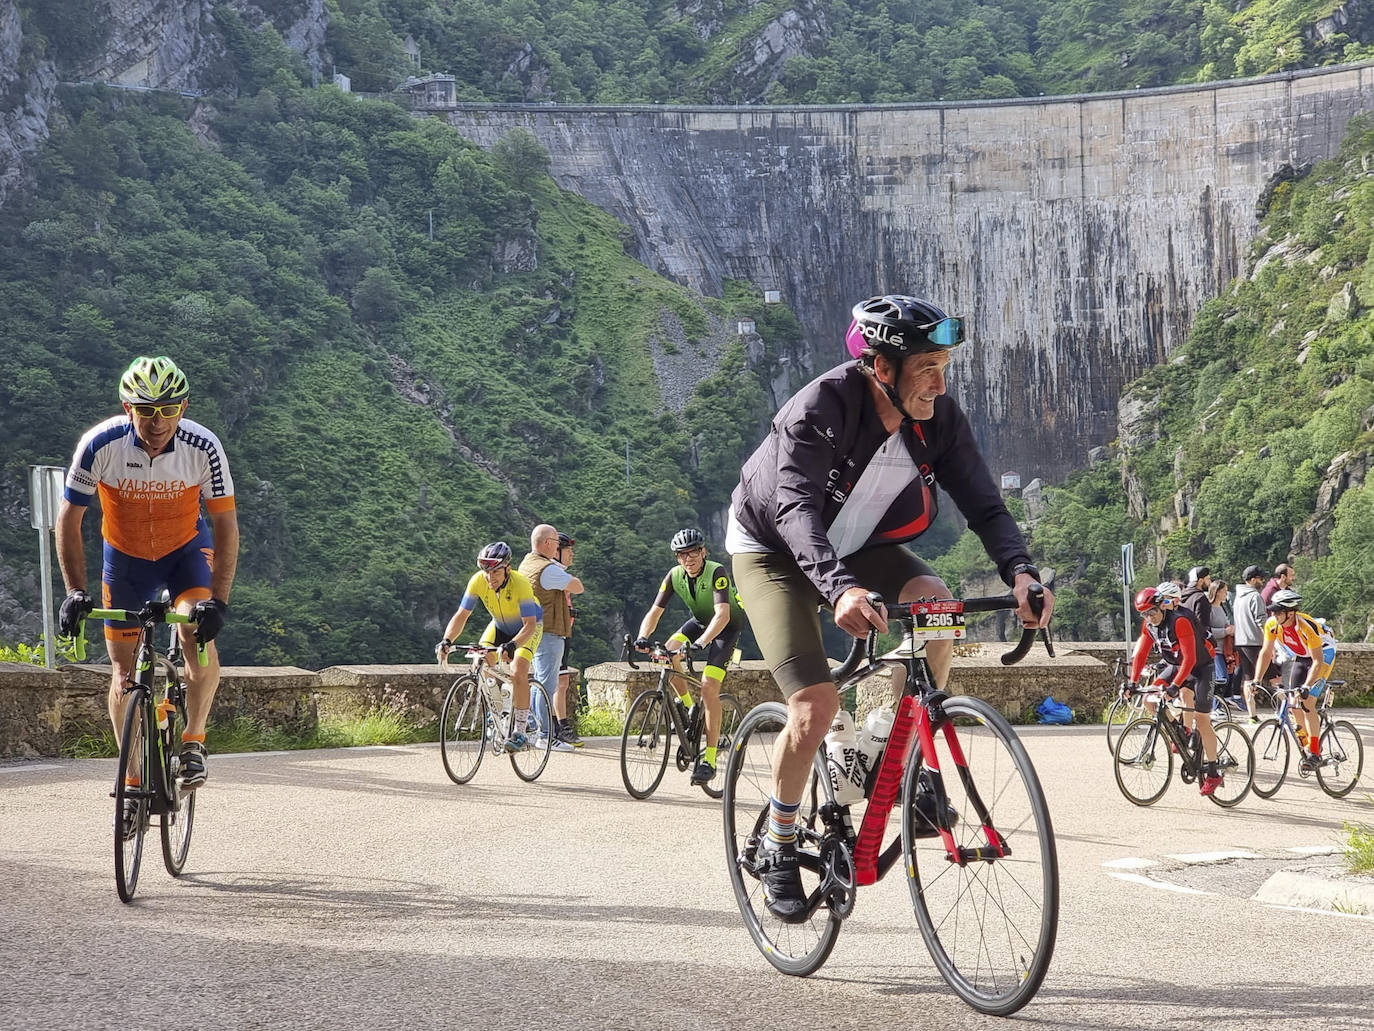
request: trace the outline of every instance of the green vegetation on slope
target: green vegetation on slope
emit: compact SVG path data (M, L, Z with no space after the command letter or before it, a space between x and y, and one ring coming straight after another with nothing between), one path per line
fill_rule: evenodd
M1247 76L1374 57L1374 11L1338 0L1256 0L1239 6L1223 0L991 0L969 6L948 0L829 0L825 4L710 0L695 5L578 0L331 0L330 46L340 70L352 76L356 90L386 91L414 70L403 52L407 34L417 41L424 69L456 75L462 99L494 101L756 103L871 103L991 98L1124 89ZM785 11L798 12L810 28L793 28L793 54L781 70L757 74L755 42Z
M765 396L740 352L732 350L680 417L664 406L653 373L649 339L662 335L666 312L698 335L762 304L741 287L725 301L705 299L654 274L625 255L622 228L612 218L552 186L525 138L509 138L486 154L437 122L411 119L391 105L303 87L294 75L279 69L254 97L198 110L193 132L187 103L81 89L65 94L67 118L40 157L39 188L0 209L0 299L8 315L0 335L12 372L0 385L5 480L18 484L31 463L65 464L82 429L115 410L117 373L138 353L172 353L193 379L192 416L216 430L226 442L238 495L243 544L225 660L301 664L424 659L488 539L507 539L520 555L536 521L553 521L578 536L577 567L592 588L578 613L579 659L607 658L623 621L637 618L669 558L662 542L726 502L742 453L767 415ZM0 553L28 553L28 528L0 527ZM770 312L759 327L775 343L798 331L794 322ZM89 574L99 575L93 512L87 527ZM736 432L707 432L724 421Z

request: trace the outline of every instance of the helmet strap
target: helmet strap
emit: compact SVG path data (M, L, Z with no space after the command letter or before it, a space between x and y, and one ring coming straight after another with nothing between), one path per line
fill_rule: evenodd
M903 425L917 422L905 408L894 386L886 383L878 375L876 371L876 359L880 356L875 356L866 367L869 373L893 406L902 415ZM882 355L895 367L895 379L900 380L900 374L907 356L897 357Z

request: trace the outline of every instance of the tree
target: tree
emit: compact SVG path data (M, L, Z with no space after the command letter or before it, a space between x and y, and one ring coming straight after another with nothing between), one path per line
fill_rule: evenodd
M498 167L513 187L527 193L538 178L547 174L551 163L549 153L535 136L528 130L518 127L511 130L493 145L490 152Z

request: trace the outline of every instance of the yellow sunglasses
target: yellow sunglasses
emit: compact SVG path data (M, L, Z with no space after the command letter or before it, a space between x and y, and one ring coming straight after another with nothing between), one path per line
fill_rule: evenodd
M180 415L184 402L176 402L176 403L159 405L153 404L131 404L130 408L133 413L144 418L161 417L165 419L170 419Z

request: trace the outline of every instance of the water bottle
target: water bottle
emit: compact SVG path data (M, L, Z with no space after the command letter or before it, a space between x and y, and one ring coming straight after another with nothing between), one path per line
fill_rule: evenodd
M871 789L887 743L895 717L893 709L888 706L882 706L871 711L866 718L864 725L857 735L858 761L860 765L865 794Z
M855 727L851 713L840 709L825 739L826 765L836 802L847 806L864 798L862 783L853 779L857 769L857 747Z

